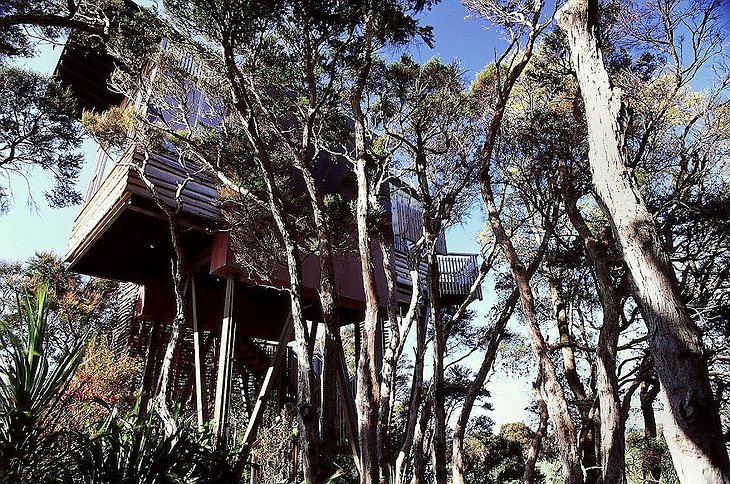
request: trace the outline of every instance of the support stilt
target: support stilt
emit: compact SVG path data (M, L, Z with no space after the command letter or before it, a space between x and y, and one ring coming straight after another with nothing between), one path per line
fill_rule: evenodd
M308 337L307 343L308 349L308 356L310 361L312 360L314 352L316 342L317 330L319 321L315 320L311 321L311 328L310 333Z
M356 410L349 380L344 352L340 346L338 353L340 364L338 370L338 388L340 395L347 430L348 434L348 438L354 462L357 469L360 470L359 457L358 439L356 415Z
M227 441L227 432L230 404L231 386L233 359L233 351L235 340L235 323L233 319L234 306L233 302L234 294L234 279L229 277L226 281L226 288L219 354L219 358L216 385L216 393L213 418L213 431L217 448L225 448Z
M205 388L203 381L205 369L202 367L201 348L201 341L198 323L197 312L197 303L195 277L193 275L191 283L192 313L193 334L195 379L196 403L198 429L202 429L205 423L205 412L204 405L206 401Z
M195 397L194 393L196 389L195 384L196 379L195 374L196 369L193 363L188 370L185 376L185 384L182 391L180 401L183 405L191 400L195 406ZM204 421L208 413L206 408L208 408L207 395L211 393L208 389L209 385L206 384L205 363L202 363L203 397L203 413ZM203 332L201 337L202 341L201 348L201 358L204 360L212 344L213 340L212 336L208 335L207 338Z

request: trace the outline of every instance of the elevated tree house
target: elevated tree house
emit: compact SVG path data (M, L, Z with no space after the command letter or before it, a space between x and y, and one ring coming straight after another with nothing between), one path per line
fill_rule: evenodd
M236 262L236 249L224 219L215 180L201 171L176 194L187 174L180 168L180 160L160 152L143 154L130 145L105 174L103 163L105 155L100 151L85 202L74 222L65 259L75 272L122 281L120 321L114 332L118 343L126 345L145 363L140 381L143 398L154 394L175 308L171 270L172 251L168 222L158 204L159 199L171 206L179 204L180 238L186 260L185 273L186 325L174 356L169 393L176 403L194 405L200 425L212 418L215 431L225 440L228 433L231 394L241 392L251 420L244 437L247 444L253 443L263 404L275 393L280 406L296 397L296 356L288 345L292 337L286 270L273 270L264 281ZM72 89L85 109L101 111L125 101L107 89L106 80L114 65L110 57L88 51L71 42L65 48L56 71L57 78ZM412 290L405 254L409 244L421 237L421 209L416 199L405 190L397 189L385 204L391 220L393 245L385 256L392 259L402 303L407 304ZM445 307L463 302L479 272L475 254L448 254L443 237L439 243L440 296ZM338 254L336 271L338 307L343 325L362 322L365 305L358 254ZM319 263L315 254L305 254L302 267L306 319L311 322L311 339L316 337L317 322L321 320L318 301ZM342 395L343 428L353 428L352 395ZM145 178L152 182L159 197L156 201L135 167L143 166ZM377 274L381 301L386 302L384 273Z

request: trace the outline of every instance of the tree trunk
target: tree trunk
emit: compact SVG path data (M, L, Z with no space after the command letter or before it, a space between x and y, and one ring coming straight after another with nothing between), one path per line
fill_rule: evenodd
M436 249L436 240L438 231L431 227L431 221L424 220L424 234L426 242L427 260L427 279L430 321L434 333L433 342L433 400L434 428L433 443L435 480L436 484L446 484L448 476L446 466L446 425L444 375L444 360L446 348L446 340L443 329L440 300L439 271ZM427 218L427 209L424 209L424 218Z
M522 480L523 484L534 484L535 476L536 464L543 438L546 434L548 421L548 409L541 392L542 380L539 375L533 384L533 388L539 413L538 427L532 440L526 456L525 467Z
M383 257L383 266L388 288L388 317L390 328L390 338L384 354L381 373L379 411L378 420L378 444L380 475L380 483L385 484L398 481L397 463L395 469L391 469L392 459L388 430L391 420L391 395L394 389L398 361L402 353L411 324L418 319L420 291L419 275L417 266L410 269L412 292L408 310L401 323L398 322L398 293L390 257ZM383 254L388 253L389 248L381 238L379 242Z
M596 390L598 395L601 420L600 426L601 444L602 474L604 484L620 484L625 482L625 420L622 414L618 380L616 372L617 348L620 330L620 295L614 284L609 267L606 242L595 237L577 208L577 199L569 170L564 159L559 161L559 170L562 192L568 217L582 239L591 262L596 283L596 288L602 308L603 319L596 350Z
M361 156L357 162L358 193L357 210L358 241L365 294L366 305L363 335L358 365L356 404L358 412L358 419L361 467L361 484L370 484L378 482L378 465L376 439L378 408L378 389L376 339L376 332L378 316L377 292L372 259L371 242L367 220L368 216L368 181L366 171L366 160Z
M503 338L507 323L513 314L519 295L518 291L514 290L505 302L502 310L493 330L491 338L479 369L473 381L469 386L467 393L454 429L452 441L452 484L465 484L464 469L464 455L463 448L465 433L472 410L479 393L483 386L494 362L499 345Z
M181 327L185 324L185 304L184 300L185 286L183 279L182 269L184 261L184 254L180 239L175 217L165 210L168 218L169 232L174 253L171 262L171 271L175 300L175 314L170 335L161 366L159 380L157 386L157 393L152 402L164 425L166 435L170 436L175 434L177 430L177 424L167 402L167 392L173 356L176 350Z
M415 444L418 422L419 411L426 412L425 408L430 404L424 400L423 390L424 367L426 348L426 317L423 310L419 315L415 321L416 327L416 337L413 374L411 387L408 417L406 424L404 443L397 457L394 476L394 484L403 484L405 478L406 460L413 451L415 463L415 454L424 450L419 450Z
M309 197L314 221L317 229L320 269L319 297L321 314L325 324L325 337L320 392L321 397L320 426L322 443L327 447L326 454L332 454L332 446L336 443L338 431L337 427L338 401L337 394L339 373L342 367L342 345L340 331L340 323L335 296L336 286L334 264L334 252L330 238L332 234L330 220L325 208L322 195L310 167L312 159L299 159L298 167L303 176ZM310 146L312 140L308 137L303 150L309 158L314 149ZM322 462L324 475L330 474L331 462ZM307 123L310 133L313 121L308 118Z
M625 154L621 92L611 86L596 36L597 1L571 0L559 11L558 20L561 28L566 31L574 65L584 101L589 137L589 158L594 186L601 201L606 209L634 287L634 294L647 326L650 337L650 346L661 385L661 394L666 414L664 432L681 483L714 483L730 481L730 462L725 446L718 413L711 391L700 331L692 322L685 306L670 262L662 246L656 226L625 163Z
M302 285L301 266L298 256L296 245L290 234L283 216L283 210L278 199L274 196L275 190L269 171L264 177L270 193L270 200L271 210L283 240L285 249L290 282L289 287L292 319L294 324L295 338L297 344L298 376L298 391L297 402L300 433L299 441L302 455L302 464L305 480L309 482L322 482L324 477L324 469L321 460L321 444L318 427L318 414L312 386L312 364L308 357L307 328L304 318L301 299L302 293Z
M661 475L661 457L649 447L649 443L658 437L655 415L654 414L653 403L659 392L659 388L656 382L646 380L642 382L640 389L640 405L644 422L644 431L645 447L642 458L642 478L650 482L659 482Z
M506 258L519 291L523 318L531 340L531 347L543 379L547 396L547 403L555 428L566 484L582 484L584 480L577 444L577 437L575 428L562 387L558 379L555 367L551 359L536 316L529 274L519 257L501 221L494 199L489 171L490 165L488 161L491 157L491 152L483 155L480 168L480 186L490 222L496 239Z
M378 482L377 431L379 390L378 386L376 346L376 332L378 312L378 303L371 242L368 223L370 190L367 166L364 119L360 106L360 96L352 101L356 114L355 118L356 148L358 152L356 163L356 173L358 186L356 210L356 217L358 236L358 242L366 306L365 312L364 329L358 366L356 403L358 414L358 422L361 466L360 477L362 484L372 484Z
M413 484L425 484L430 481L426 481L426 463L424 457L425 452L424 445L428 428L428 423L431 418L431 412L433 404L433 398L428 398L424 403L421 410L421 414L418 420L418 429L415 435L413 443Z
M571 416L568 407L562 387L557 377L557 373L550 357L536 317L533 298L529 282L525 280L523 275L518 271L516 278L519 287L524 319L531 338L533 352L540 367L541 375L545 382L545 387L547 395L547 403L556 431L556 437L561 456L564 476L566 484L582 484L584 480L577 444L576 430Z
M576 361L573 346L573 339L569 321L567 307L568 303L565 299L561 283L557 277L550 276L547 279L554 310L558 331L564 369L567 382L576 400L576 402L582 416L586 415L589 411L590 403L586 403L587 397L586 392L576 368Z
M298 415L300 431L300 444L302 452L302 465L306 482L320 482L324 476L322 475L324 470L321 460L321 444L318 426L318 413L314 404L315 400L312 385L312 366L308 357L307 330L302 309L302 284L301 265L296 244L292 237L284 216L284 210L272 175L273 171L268 155L257 134L250 122L247 126L247 134L255 149L260 170L267 188L270 209L282 239L285 250L289 279L289 288L298 358Z
M148 190L153 199L166 218L173 252L171 260L171 273L175 302L175 313L170 338L168 342L160 369L159 377L156 388L156 394L152 401L152 405L155 409L163 422L166 435L170 436L177 432L177 424L167 402L167 390L173 356L176 349L180 331L185 322L185 304L184 300L185 284L183 279L184 253L177 224L177 214L181 207L180 194L189 179L188 178L178 185L175 199L176 205L175 209L170 208L161 197L154 183L147 176L146 170L150 152L145 151L144 161L141 166L134 166L135 171Z
M548 276L548 284L553 304L561 348L563 367L568 385L574 397L581 420L581 430L579 440L579 447L582 465L586 470L586 482L593 483L600 479L601 473L597 466L596 444L595 440L596 426L592 414L593 399L588 395L577 371L575 353L572 346L574 342L568 314L568 301L566 301L559 277Z
M344 363L341 359L343 354L340 330L340 318L337 310L334 253L332 245L333 228L326 207L322 191L316 180L312 167L318 152L315 125L318 115L319 93L315 63L312 60L317 57L316 49L307 44L313 51L307 51L305 73L308 95L308 106L304 120L301 146L295 164L302 174L307 191L317 232L320 267L319 297L321 314L325 324L325 337L321 386L321 401L320 424L322 441L328 448L337 441L338 382ZM328 457L324 463L328 474L331 467Z
M397 286L396 287L394 270L389 256L383 256L383 268L388 292L387 309L387 318L390 331L390 337L387 347L384 349L381 368L380 397L378 412L378 420L376 432L380 484L387 484L390 479L390 441L388 433L388 426L390 418L391 391L394 384L394 377L396 373L397 361L399 357L400 335L398 316ZM390 249L382 238L378 238L381 253L388 254Z
M298 421L300 432L299 441L301 450L304 475L306 482L319 482L323 480L320 474L322 471L318 422L312 385L313 375L307 340L307 329L303 315L302 300L302 278L297 246L288 227L282 202L273 175L273 168L266 145L259 132L255 117L256 110L247 93L243 76L238 67L232 45L224 37L223 50L228 78L232 85L234 105L245 121L245 132L266 187L268 198L268 206L282 239L284 247L290 284L289 289L298 360Z
M370 159L367 148L365 118L361 104L370 72L374 47L373 40L376 19L374 12L370 12L363 23L363 37L364 43L361 55L362 65L357 73L350 100L353 115L355 158L355 173L357 182L356 218L358 243L365 300L364 331L358 363L356 405L358 416L359 445L360 449L360 484L373 484L378 482L379 473L377 443L377 431L379 407L379 385L376 350L376 333L378 314L378 300L369 223L371 189L368 165Z

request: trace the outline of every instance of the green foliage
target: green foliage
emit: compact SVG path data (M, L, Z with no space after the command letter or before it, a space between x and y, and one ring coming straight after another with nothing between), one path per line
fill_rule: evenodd
M534 436L534 432L523 422L515 422L511 423L508 423L501 426L499 434L507 440L517 442L526 450L530 447L532 440Z
M150 45L158 45L159 32L153 28L153 18L148 11L124 0L81 0L70 2L55 0L10 0L4 2L0 8L0 64L5 58L22 57L30 57L36 54L36 48L38 44L59 42L72 31L72 42L94 50L103 50L113 43L115 50L123 49L139 54L137 61L144 61Z
M0 483L51 482L165 482L237 482L232 464L235 459L214 451L209 432L199 432L190 425L181 424L177 433L170 436L164 435L164 427L155 414L140 414L136 408L121 416L116 406L88 435L89 424L97 413L86 413L80 421L77 409L90 399L112 405L124 405L122 392L127 390L138 369L133 359L113 357L107 347L99 343L104 337L97 336L90 347L90 359L81 366L87 339L81 337L65 352L48 341L49 319L54 311L50 309L54 303L47 285L33 287L35 299L28 295L16 304L17 312L13 324L23 324L23 330L2 335L3 350L0 354L0 463ZM37 277L43 277L42 264L36 271Z
M415 187L433 228L456 223L467 213L476 190L477 150L480 134L473 117L475 108L474 98L465 90L460 67L456 62L445 64L435 57L420 66L412 58L404 56L400 61L378 66L374 78L373 94L375 101L371 114L375 131L380 135L375 144L375 153L384 158L391 158L391 173Z
M40 40L53 42L58 40L72 28L81 29L94 34L98 37L105 33L107 16L105 11L122 6L123 0L105 0L90 2L82 0L78 2L69 2L54 0L10 0L2 3L0 10L0 61L2 57L27 56L32 56L35 52L36 43Z
M55 186L44 194L51 207L62 207L80 203L82 197L75 189L83 157L78 151L83 138L82 129L75 119L76 104L69 91L60 87L58 83L34 72L11 67L0 66L0 170L5 180L0 185L0 214L10 206L12 195L10 181L23 182L38 170L42 170L52 177Z
M5 463L0 469L0 482L48 482L52 476L59 479L63 467L56 467L65 456L61 450L63 435L57 425L64 398L63 392L80 362L83 355L84 340L80 341L70 351L59 358L54 366L50 364L45 343L47 316L47 288L43 287L37 290L35 304L28 296L22 305L20 321L27 327L26 337L22 344L11 344L0 356L0 462Z
M0 262L0 337L10 340L19 341L26 334L24 325L19 324L22 308L16 304L15 292L25 291L32 295L42 288L47 287L46 302L46 320L45 336L47 343L47 357L54 363L59 355L65 354L89 333L107 329L113 317L114 292L117 286L111 281L82 276L68 271L62 260L52 253L37 253L22 264L16 263Z
M663 435L656 438L647 437L641 432L636 431L627 433L626 440L627 456L626 460L627 476L630 482L642 482L646 476L650 476L652 471L655 473L658 471L660 475L662 483L672 483L677 482L677 475L666 442Z
M465 458L465 474L466 482L499 483L518 482L523 476L525 465L525 456L534 434L523 422L504 424L497 435L492 433L492 420L485 416L471 418L464 444ZM541 478L539 471L537 477Z
M117 147L124 146L129 142L128 133L133 126L134 120L134 111L131 109L124 109L120 107L113 107L102 113L86 111L82 114L81 122L85 129L89 131L99 142L106 146L112 146Z
M76 467L75 482L92 483L125 482L150 483L197 482L238 482L228 459L214 450L209 433L202 433L183 423L173 435L165 435L164 426L155 413L144 414L136 410L121 416L115 411L98 427L96 435L91 437L79 433L75 434L80 443L73 451L73 459Z

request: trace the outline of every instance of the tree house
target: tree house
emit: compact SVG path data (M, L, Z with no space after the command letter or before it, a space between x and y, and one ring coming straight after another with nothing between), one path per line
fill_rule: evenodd
M168 222L157 202L180 206L178 221L185 262L186 325L174 356L169 393L180 405L194 404L200 424L212 417L215 426L223 436L227 431L230 397L236 385L242 392L245 407L253 417L260 403L275 393L280 404L296 396L296 356L287 344L292 338L287 278L285 268L273 269L263 281L236 261L236 250L223 216L215 180L201 170L176 194L180 184L190 173L179 159L163 153L143 154L131 146L113 164L107 174L102 167L105 155L99 154L84 206L75 220L65 258L75 272L124 282L119 300L122 318L114 332L116 341L127 346L145 363L140 385L144 396L154 392L175 309L171 272L172 249ZM87 51L81 46L71 43L65 47L56 71L57 77L75 93L84 108L100 111L123 102L106 88L106 79L113 65L108 56ZM418 201L405 190L395 190L386 207L391 218L393 243L389 253L382 255L392 259L402 303L407 304L411 291L405 254L408 244L421 236L421 217ZM365 304L358 254L339 253L335 272L340 317L343 324L358 324L363 318ZM439 250L441 297L445 306L461 303L479 273L475 254L448 254L442 237ZM305 254L302 268L306 319L312 322L313 337L320 319L318 298L319 264L315 254ZM155 199L135 168L140 166L160 197ZM381 301L387 301L383 272L377 274Z

